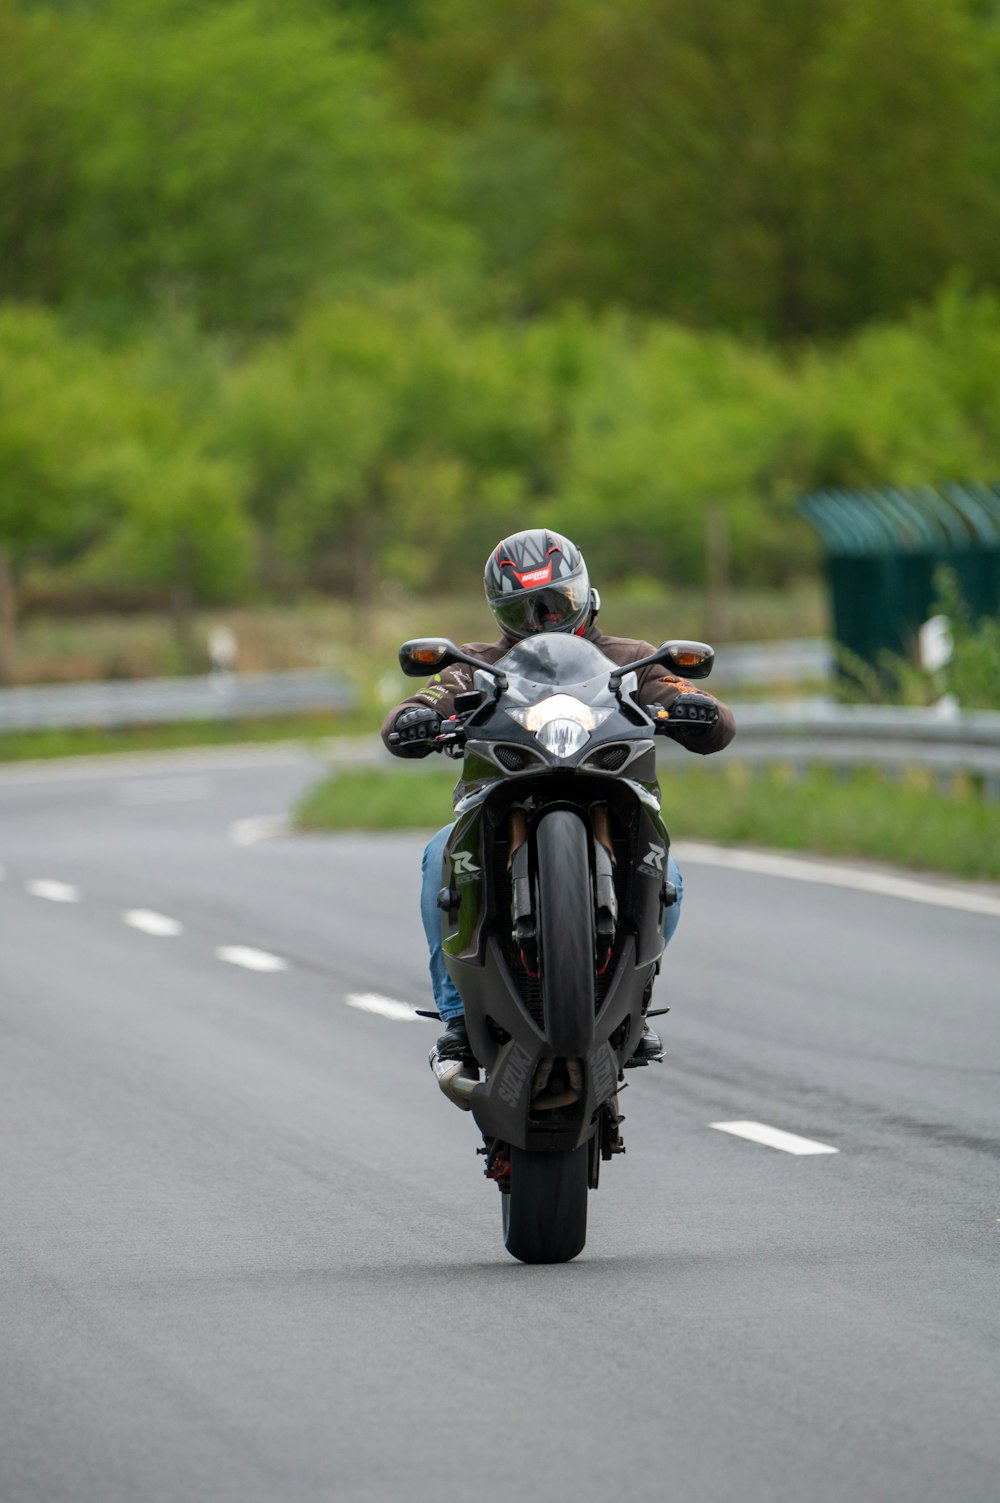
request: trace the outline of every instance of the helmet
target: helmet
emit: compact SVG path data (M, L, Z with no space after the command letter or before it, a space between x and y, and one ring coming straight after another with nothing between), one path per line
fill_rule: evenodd
M540 631L582 632L596 612L596 593L591 591L587 568L580 550L568 538L547 529L527 529L503 539L490 556L483 576L487 600L504 635L516 641Z

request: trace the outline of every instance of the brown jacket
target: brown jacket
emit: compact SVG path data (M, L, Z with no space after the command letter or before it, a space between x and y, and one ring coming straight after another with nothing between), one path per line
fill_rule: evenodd
M455 696L472 688L473 670L463 664L457 664L434 676L423 689L408 697L388 713L381 729L382 738L388 747L388 737L399 714L406 709L421 706L434 708L445 718L453 714ZM705 693L700 685L665 673L661 665L652 665L638 671L638 692L635 698L640 705L660 704L669 709L679 695L692 692ZM698 729L676 734L674 738L694 753L707 754L724 749L735 737L735 722L732 712L720 701L716 700L719 710L718 722L708 730ZM585 633L586 638L616 665L624 665L651 654L656 650L651 643L634 639L606 636L592 625ZM493 664L511 650L513 644L504 638L497 642L464 644L462 651L487 663Z

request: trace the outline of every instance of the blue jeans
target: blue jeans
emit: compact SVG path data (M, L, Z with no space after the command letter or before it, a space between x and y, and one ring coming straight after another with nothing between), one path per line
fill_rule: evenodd
M446 968L442 950L440 912L437 906L437 897L441 887L443 850L452 827L449 823L435 834L425 848L422 860L421 916L429 950L429 967L434 1003L443 1021L464 1013L463 1001ZM677 902L664 910L664 947L670 942L678 925L683 894L683 879L673 857L668 856L667 876L677 889Z

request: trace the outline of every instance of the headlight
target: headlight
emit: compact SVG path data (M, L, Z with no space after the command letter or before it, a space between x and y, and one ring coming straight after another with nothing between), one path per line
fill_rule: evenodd
M549 723L557 721L570 721L589 734L613 713L610 708L595 709L572 696L559 694L551 696L524 709L509 708L509 715L527 730L538 733Z
M561 718L547 721L537 732L537 740L549 752L561 758L568 758L582 749L590 738L590 731L574 719Z

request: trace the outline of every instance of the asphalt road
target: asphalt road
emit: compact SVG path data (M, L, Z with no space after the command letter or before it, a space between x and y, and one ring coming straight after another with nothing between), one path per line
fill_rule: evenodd
M406 837L233 841L233 822L283 809L316 772L303 754L286 749L0 775L0 1498L6 1503L379 1503L383 1500L672 1500L676 1503L993 1502L1000 1493L1000 917L687 860L685 916L661 984L669 1062L639 1073L625 1097L627 1156L609 1166L591 1206L588 1248L572 1266L527 1269L502 1251L497 1192L481 1178L472 1125L438 1094L424 1062L434 1025L363 1010L380 1002L427 1005L416 898L420 840ZM749 1119L839 1150L799 1157L710 1127Z

